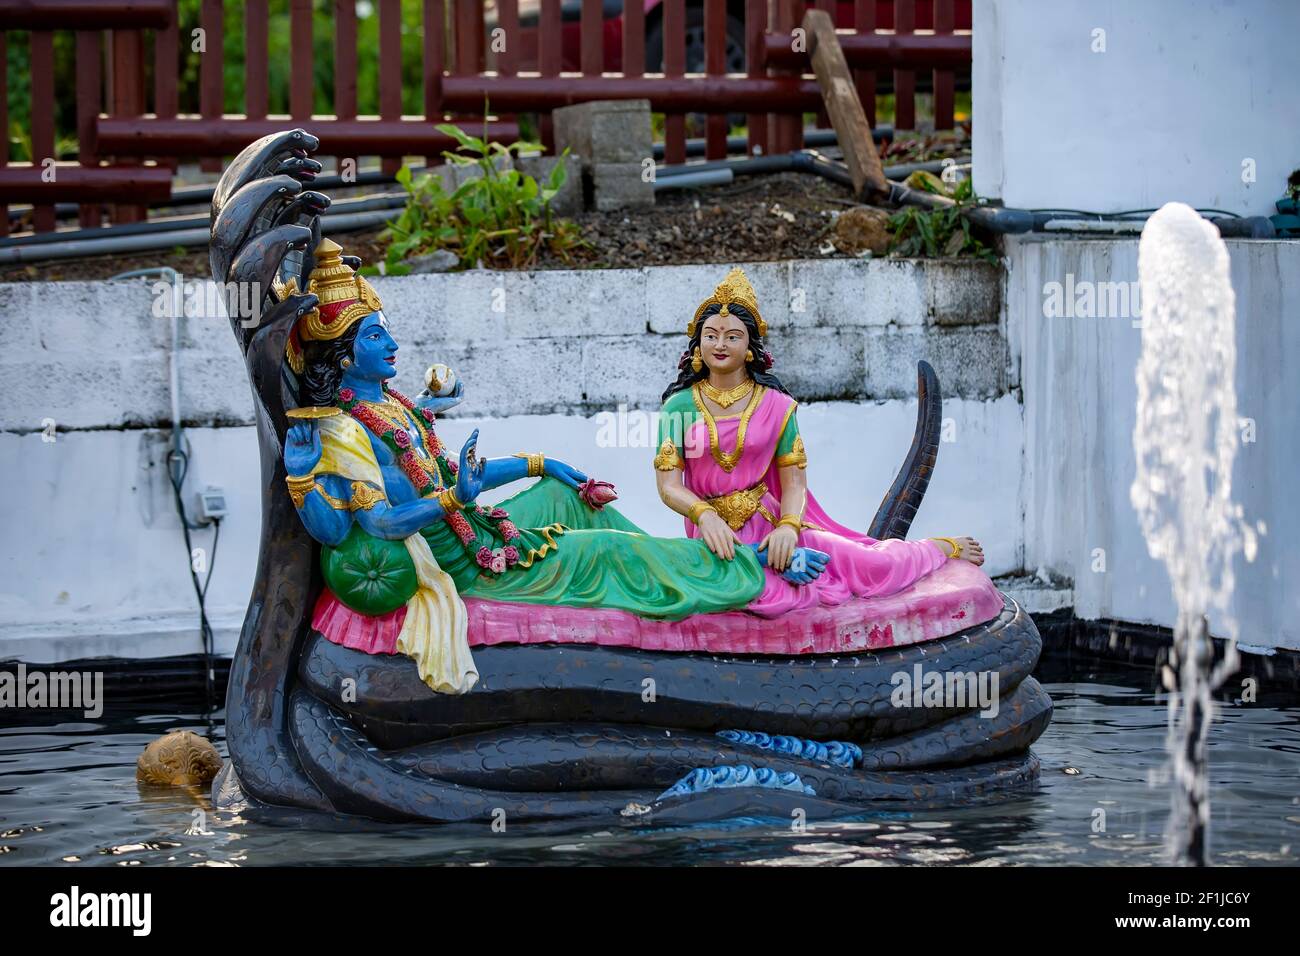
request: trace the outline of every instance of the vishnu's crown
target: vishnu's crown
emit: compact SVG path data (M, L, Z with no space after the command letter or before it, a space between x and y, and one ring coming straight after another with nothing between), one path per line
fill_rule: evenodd
M303 344L309 341L328 341L338 338L360 319L382 309L382 303L371 285L342 260L342 247L330 239L324 237L315 249L316 264L310 275L304 292L317 295L319 306L302 317L291 332L286 348L287 359L295 373L301 374L304 367ZM296 279L292 279L275 290L281 300L297 292Z
M712 305L719 304L723 307L718 314L728 315L728 305L733 304L741 306L755 318L760 338L767 335L767 324L759 312L755 291L741 268L735 266L714 290L713 295L701 304L687 327L686 334L693 338L698 323L707 309Z

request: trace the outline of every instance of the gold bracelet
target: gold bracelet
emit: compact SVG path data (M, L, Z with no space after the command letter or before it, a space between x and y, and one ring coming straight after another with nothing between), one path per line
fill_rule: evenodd
M961 554L961 547L955 539L950 537L937 536L930 539L931 540L943 542L947 544L951 547L952 551L948 556L950 558L959 558Z
M527 459L527 477L540 477L544 475L544 471L545 459L543 453L517 453L513 456Z
M301 509L304 505L306 496L316 484L316 476L312 474L302 476L286 475L286 482L290 496L296 508Z
M449 514L454 511L460 511L464 509L464 504L457 499L453 488L447 488L438 494L438 500L445 512Z
M717 508L705 500L701 500L694 503L689 509L688 516L691 521L698 526L703 514L709 512L717 513Z
M802 530L802 519L797 515L783 515L776 524L777 527L784 525L791 527L798 533Z

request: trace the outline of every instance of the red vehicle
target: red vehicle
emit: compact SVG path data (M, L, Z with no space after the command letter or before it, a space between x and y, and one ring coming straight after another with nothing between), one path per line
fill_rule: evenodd
M518 0L521 35L516 67L521 72L537 71L538 26L541 0ZM622 67L623 0L603 0L603 33L604 65L606 72L620 72ZM561 0L562 72L578 72L580 68L580 21L582 0ZM699 0L686 0L686 73L701 73L705 71L704 4ZM728 0L726 70L730 73L745 72L744 0ZM663 54L663 29L662 0L643 0L645 13L646 72L662 72ZM892 30L894 23L894 0L876 0L876 29ZM835 12L836 27L851 28L854 20L854 0L838 0ZM957 0L954 4L955 30L971 29L971 0ZM914 29L929 30L933 25L933 5L922 0L916 4ZM488 33L496 26L496 0L487 0L486 20Z

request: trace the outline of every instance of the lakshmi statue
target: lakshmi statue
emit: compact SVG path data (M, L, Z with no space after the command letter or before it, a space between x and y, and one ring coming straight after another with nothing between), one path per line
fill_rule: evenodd
M734 267L697 310L685 329L689 344L679 363L680 376L664 391L656 465L659 494L666 505L686 518L687 535L704 540L713 554L730 562L738 552L737 543L751 546L765 562L766 572L761 594L746 605L748 611L767 616L901 591L951 558L983 564L981 544L969 537L879 541L835 522L819 505L806 482L807 455L796 417L797 404L771 370L775 360L763 342L767 332L753 288L742 270Z

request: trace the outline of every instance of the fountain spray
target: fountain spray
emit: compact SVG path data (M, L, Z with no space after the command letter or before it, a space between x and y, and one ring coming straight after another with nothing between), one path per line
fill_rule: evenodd
M1170 692L1167 743L1172 773L1172 811L1166 844L1175 862L1205 866L1208 856L1209 801L1206 768L1207 735L1214 711L1213 693L1238 669L1236 622L1228 612L1234 585L1233 563L1238 553L1253 561L1257 538L1232 499L1232 472L1239 441L1235 383L1235 309L1227 249L1214 226L1185 204L1169 202L1149 219L1140 239L1138 265L1142 310L1141 353L1137 368L1137 416L1133 439L1138 469L1130 493L1151 555L1166 564L1178 610L1173 647L1161 679ZM1212 612L1226 640L1225 653L1216 666L1207 616Z

